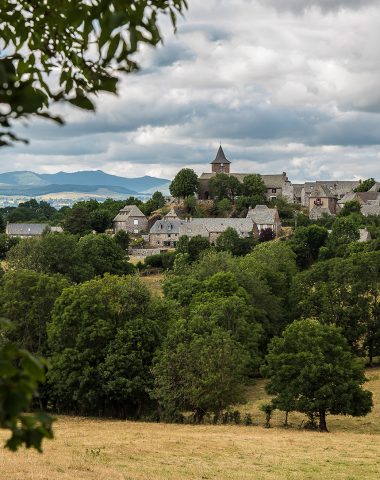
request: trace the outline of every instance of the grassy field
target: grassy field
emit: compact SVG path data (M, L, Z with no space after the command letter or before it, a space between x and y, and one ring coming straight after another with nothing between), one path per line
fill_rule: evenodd
M323 434L298 429L302 417L298 415L291 416L292 429L281 428L283 415L274 415L273 424L278 426L268 430L260 426L204 426L153 424L64 417L59 417L55 427L56 440L44 442L44 454L23 450L17 453L2 451L0 455L0 480L195 480L210 479L220 480L319 479L380 479L380 369L371 369L367 374L369 381L367 385L374 393L375 409L365 418L355 419L348 417L328 417L328 423L331 433ZM263 415L257 408L266 398L263 382L259 382L249 390L249 402L239 408L242 412L249 412L257 423L263 423Z

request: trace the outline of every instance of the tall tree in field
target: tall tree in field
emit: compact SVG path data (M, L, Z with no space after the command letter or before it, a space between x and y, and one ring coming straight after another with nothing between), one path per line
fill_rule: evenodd
M47 0L43 2L30 2L22 0L9 1L1 0L0 5L0 27L1 33L0 48L2 55L0 62L0 103L7 105L0 118L0 146L9 144L19 138L14 134L11 123L16 119L25 118L35 115L62 122L61 118L55 116L48 111L54 102L65 101L83 109L94 110L93 96L102 91L116 93L120 72L128 73L138 68L134 55L143 44L156 45L162 40L157 21L160 14L168 14L175 27L177 15L186 9L186 0L143 0L126 2L122 0L81 1L62 0L57 7L57 0Z
M274 396L274 404L285 406L312 416L319 416L319 430L327 432L326 414L364 416L372 410L372 393L362 388L365 379L363 362L352 355L345 339L341 334L339 329L333 325L324 325L315 320L306 319L294 322L288 326L280 338L274 338L270 344L265 366L262 371L269 379L267 386L268 393Z
M212 324L204 325L201 330L193 330L179 321L171 329L163 347L156 359L153 369L155 381L154 395L164 412L164 417L172 420L177 418L181 413L191 411L197 424L202 421L207 413L213 413L218 416L223 409L240 402L244 399L244 389L245 369L248 362L248 357L239 343L232 339L231 335L223 329Z
M193 195L197 192L198 188L198 179L197 175L193 170L188 168L184 168L179 171L171 183L169 189L172 196L179 198L185 198Z

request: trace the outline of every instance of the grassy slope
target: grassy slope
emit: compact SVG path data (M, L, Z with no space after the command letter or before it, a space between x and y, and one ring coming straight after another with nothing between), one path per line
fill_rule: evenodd
M366 386L374 392L375 410L365 418L333 417L329 418L330 435L296 429L302 418L296 415L290 417L294 427L287 430L280 428L265 429L259 426L250 427L236 426L189 426L124 422L66 417L60 417L55 427L56 439L45 443L43 456L30 450L16 453L2 452L0 456L0 480L15 480L72 480L188 480L213 479L217 480L304 479L376 479L380 477L380 369L368 371L369 382ZM263 422L263 414L258 411L258 407L266 398L262 381L249 390L250 401L240 409L251 412L255 421ZM283 417L278 414L276 423L281 424Z

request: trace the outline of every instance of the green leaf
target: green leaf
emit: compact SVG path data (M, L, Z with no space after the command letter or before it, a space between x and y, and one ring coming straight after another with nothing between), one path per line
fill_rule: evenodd
M93 104L87 97L83 96L77 96L77 97L73 99L69 99L69 102L73 105L79 108L93 111L95 110L95 106Z

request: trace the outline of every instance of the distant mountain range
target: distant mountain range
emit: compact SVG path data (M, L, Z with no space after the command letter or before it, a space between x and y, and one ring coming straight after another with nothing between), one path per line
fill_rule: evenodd
M94 171L81 171L70 173L64 172L60 172L53 174L40 174L29 171L17 171L4 173L0 174L0 195L13 196L19 195L33 197L50 194L52 195L67 192L80 194L81 193L107 197L144 196L150 195L155 191L162 191L162 193L167 194L170 180L147 176L135 178L127 178L114 175L108 174L100 170Z

